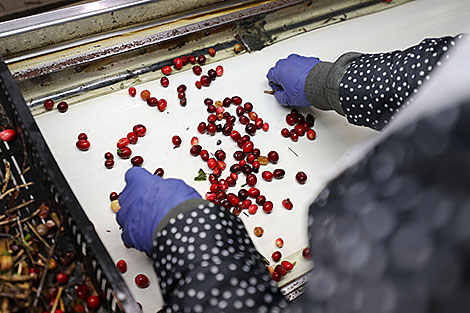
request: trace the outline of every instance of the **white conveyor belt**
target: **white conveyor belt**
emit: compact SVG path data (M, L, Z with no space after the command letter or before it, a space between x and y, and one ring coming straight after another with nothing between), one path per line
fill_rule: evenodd
M203 100L207 97L220 101L227 96L238 95L254 104L254 110L271 126L268 133L258 131L253 140L263 153L273 150L280 152L280 161L277 166L268 165L267 169L284 168L287 173L283 180L266 183L259 177L258 187L276 206L270 216L260 210L256 215L242 218L251 235L254 226L262 225L265 230L264 237L252 239L260 252L268 258L275 248L274 239L283 236L285 244L281 251L285 257L306 246L306 213L309 205L325 182L326 176L334 167L335 163L352 146L365 141L376 133L367 129L349 125L346 120L334 113L315 112L318 138L312 142L303 137L296 143L281 137L280 130L287 126L284 119L288 109L279 106L273 97L262 92L268 88L265 76L268 70L279 58L283 58L294 52L303 55L317 56L324 60L334 60L347 51L375 52L406 48L417 43L425 37L452 35L468 30L465 25L470 18L470 0L418 0L388 10L319 29L276 44L259 52L237 56L222 62L226 73L209 87L198 91L194 86L195 77L191 70L170 75L170 88L164 89L157 80L136 86L138 91L147 89L158 98L164 98L170 103L164 113L148 106L139 97L131 98L125 89L72 106L67 113L50 112L37 116L36 120L55 158L81 205L94 225L98 234L114 260L125 259L128 263L128 271L123 276L136 300L142 304L145 312L155 312L163 305L150 258L135 250L124 248L108 196L111 191L120 192L124 186L124 172L131 167L130 160L121 160L116 156L116 165L111 171L104 167L104 153L108 151L115 153L117 140L127 134L136 123L147 125L148 134L131 147L135 155L142 155L145 160L144 167L152 172L158 167L165 168L165 177L181 178L197 189L203 196L208 189L209 182L197 182L193 180L199 168L208 169L202 161L189 155L190 137L198 136L203 147L214 153L217 141L222 138L222 147L227 153L227 165L234 163L232 155L237 147L231 139L220 134L213 137L197 134L196 127L200 121L205 121L207 117ZM87 132L92 148L86 152L78 151L75 145L77 134ZM182 83L187 85L188 106L181 108L177 100L176 87ZM139 273L145 273L151 278L151 287L138 290L133 279ZM308 184L301 186L295 182L295 172L304 170L309 176ZM291 212L281 207L281 199L290 197L295 205ZM182 147L174 150L170 138L177 133L183 140ZM218 64L204 65L204 72ZM290 151L289 147L297 153L298 157ZM236 129L242 129L237 122Z

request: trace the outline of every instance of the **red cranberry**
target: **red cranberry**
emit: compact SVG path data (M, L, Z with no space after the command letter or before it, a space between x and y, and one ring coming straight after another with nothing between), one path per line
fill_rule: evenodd
M266 213L271 213L273 209L273 203L270 201L266 201L263 205L263 211Z
M215 123L211 122L210 122L207 127L207 130L209 134L214 135L217 130L217 127Z
M210 69L207 74L210 78L211 80L215 80L217 78L217 74L215 70L211 69Z
M239 190L238 195L239 199L244 200L246 200L249 194L247 190L242 188L242 189Z
M256 203L259 205L263 205L266 201L266 197L263 195L259 195L256 199Z
M216 50L214 48L210 48L209 47L208 52L211 57L214 57L216 54Z
M239 161L243 159L245 156L244 152L242 151L237 151L235 152L234 152L233 156L235 160Z
M134 87L130 87L128 90L129 95L133 97L137 96L136 95L136 88Z
M175 68L175 69L180 70L183 66L184 65L182 59L180 58L175 58L173 63Z
M293 206L293 204L288 197L286 200L285 198L282 202L282 205L288 210L292 210Z
M305 184L305 183L307 180L307 175L303 172L301 171L296 174L296 179L299 184Z
M277 282L280 282L281 278L281 275L278 273L274 271L270 274L272 275L272 279Z
M201 122L198 126L197 130L198 130L199 133L204 134L206 131L206 126L205 122Z
M196 65L195 67L194 65L192 69L194 74L198 76L201 75L202 71L202 68L200 66Z
M240 124L244 125L248 125L250 120L245 116L240 116L239 119Z
M276 164L278 162L279 158L279 156L277 152L275 151L270 151L268 154L268 158L271 163Z
M88 292L88 286L85 284L80 284L75 287L75 292L78 298L83 300L86 299Z
M214 169L217 165L217 161L213 158L209 158L211 159L208 159L207 163L209 168L212 169Z
M253 188L249 188L248 193L251 198L257 198L260 194L260 190L256 188L252 187Z
M178 93L183 92L185 92L187 89L186 85L182 84L177 87L177 91Z
M282 248L284 244L284 242L282 238L277 238L275 242L275 243L278 248Z
M283 128L281 131L281 135L286 138L289 138L290 136L289 130L287 128Z
M107 159L113 159L114 158L112 153L110 152L106 152L104 156L106 160Z
M260 155L261 154L260 149L256 148L254 148L251 153L253 154L255 158L258 158Z
M157 104L157 107L160 112L162 112L166 109L167 105L167 101L164 99L160 99Z
M118 156L122 158L123 159L128 159L132 153L132 150L128 147L123 147L125 148L118 149L117 152Z
M138 137L142 137L145 136L146 132L146 127L144 125L140 124L133 126L133 131Z
M246 159L247 163L252 164L254 162L255 158L255 157L254 155L250 153L251 154L247 155Z
M215 114L210 114L207 119L208 121L208 122L212 123L216 121L217 119L217 115Z
M238 174L236 173L231 173L230 176L231 177L236 181L238 180Z
M293 265L292 263L286 260L285 260L281 262L281 265L285 267L288 271L292 270L294 266Z
M113 159L109 159L105 160L105 164L104 162L106 168L110 169L113 168L113 167L115 163Z
M217 109L215 105L211 104L212 105L208 105L207 110L208 113L214 113L218 110Z
M109 197L111 201L117 200L119 196L116 192L111 192Z
M242 106L238 106L236 109L236 112L237 116L242 116L244 113L245 112L243 107Z
M202 86L206 87L210 86L211 82L211 79L206 75L202 75L200 81L202 85Z
M200 155L202 160L205 161L207 161L209 158L209 152L206 150L201 150L201 151Z
M250 120L255 121L256 121L257 118L258 120L258 116L256 112L249 112L248 117L249 115Z
M94 310L98 309L100 305L100 301L98 296L93 296L88 297L87 301L87 305L88 309L93 311Z
M216 167L213 169L213 174L217 176L218 177L220 177L221 173L222 172L220 168Z
M268 123L264 123L262 126L263 131L266 132L269 130L269 124Z
M223 127L222 132L225 136L229 136L232 130L233 130L233 126L230 124L225 124Z
M119 148L120 149L125 147L129 145L130 141L127 137L125 138L121 138L117 143L117 148Z
M180 137L176 135L172 137L172 143L173 143L175 147L179 147L181 145L182 141Z
M161 168L157 168L155 172L154 171L154 175L156 175L162 177L163 177L164 174L164 170Z
M242 103L242 98L238 96L233 96L231 99L232 103L238 106Z
M281 256L281 252L277 251L275 251L274 253L273 251L271 258L272 256L272 260L275 262L278 262L281 258L282 254Z
M293 126L295 124L296 120L294 116L290 114L289 114L287 115L286 116L286 121L288 125Z
M226 166L226 163L222 161L218 160L220 161L217 161L217 165L222 171L225 170Z
M87 151L90 147L90 142L87 140L78 140L76 144L77 148L82 151Z
M50 99L47 99L46 101L45 99L44 106L46 110L52 110L54 106L54 101Z
M204 101L204 104L207 106L213 105L213 103L214 103L212 99L208 98L207 97Z
M291 140L295 142L299 141L298 140L299 135L295 132L291 132L290 135Z
M311 255L310 249L307 247L308 248L304 248L302 252L302 256L306 259L311 259L312 256Z
M218 77L221 77L223 75L224 71L223 67L219 65L219 66L216 67L216 72Z
M216 176L214 174L210 174L208 180L209 178L209 182L212 184L218 184L218 180Z
M196 137L192 137L191 142L191 146L194 146L199 144L199 139Z
M211 185L209 190L211 191L209 192L213 192L215 193L219 191L220 189L220 188L219 184L214 183L214 184Z
M207 194L206 192L205 198L209 201L214 201L216 198L216 194L214 193L208 192Z
M56 279L59 284L67 284L68 280L68 275L64 273L59 273L56 275Z
M195 84L195 85L197 89L201 89L202 87L202 83L200 81L196 81Z
M57 106L58 111L62 113L65 113L68 109L68 105L65 101L61 101L63 102L60 102Z
M232 99L228 97L224 98L223 102L223 106L225 107L229 107L231 105L232 101Z
M170 66L164 66L161 71L163 71L161 72L165 75L167 75L171 74L172 70Z
M231 193L227 195L227 200L230 202L232 206L235 206L239 204L240 202L240 200L235 194Z
M167 87L169 86L169 79L165 76L161 78L160 81L161 85L166 88Z
M196 59L193 55L189 55L188 58L189 63L194 64L196 63Z
M78 140L87 140L88 138L88 136L84 133L80 133L78 136Z
M245 208L249 208L252 204L251 200L247 199L246 199L242 201L242 207Z
M179 92L178 95L179 100L180 99L184 99L186 96L185 92Z
M150 96L150 91L147 90L143 90L140 95L141 95L142 100L147 101Z
M301 137L305 134L305 130L302 125L296 125L294 128L297 134Z
M316 137L316 133L313 129L309 129L307 132L307 138L310 140L314 140Z
M181 56L181 59L183 63L183 65L187 65L189 61L188 57L186 56Z
M141 166L143 164L144 160L141 156L135 156L131 159L131 163L135 166Z
M284 177L285 173L286 172L282 169L275 169L273 172L273 174L274 178L278 179L282 179Z
M253 110L253 106L250 102L246 102L244 105L244 110L247 112L251 112Z
M127 134L127 139L129 139L129 142L133 144L136 144L138 139L140 138L138 137L137 137L136 133L132 132L131 132Z
M253 164L252 165L254 170L258 170L260 166L260 163L257 161L253 161Z
M258 117L255 121L255 123L254 123L257 129L261 129L262 128L264 124L263 119L259 118Z
M257 212L258 208L258 206L254 204L251 204L248 208L248 212L251 214L255 214Z
M180 98L180 102L179 100L181 106L184 106L182 107L186 106L187 102L187 99L185 98L181 99Z
M255 125L255 124L250 123L246 125L245 130L248 134L252 136L255 135L257 129Z
M233 187L236 185L236 180L231 176L230 176L226 178L226 183L227 181L228 186Z
M125 260L119 260L116 264L116 266L120 273L125 273L127 270L127 264Z
M262 174L263 179L266 181L270 182L272 181L274 176L273 175L270 171L264 171Z
M248 176L249 175L252 173L252 169L250 165L246 164L242 166L242 172L246 175Z
M248 141L244 143L243 148L243 152L248 153L252 151L254 146L252 142L250 141Z
M140 288L147 288L150 284L150 282L147 276L143 274L138 274L135 278L135 284Z
M206 62L206 57L203 55L199 55L197 61L200 65L204 65Z
M221 151L220 149L215 152L215 157L218 159L216 160L222 161L226 159L226 154L222 149Z
M275 267L275 273L276 271L279 275L283 276L287 274L287 270L284 266L280 264Z

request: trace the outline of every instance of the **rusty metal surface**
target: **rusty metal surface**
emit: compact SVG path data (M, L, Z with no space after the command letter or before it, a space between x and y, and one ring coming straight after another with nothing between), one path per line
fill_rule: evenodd
M191 23L187 25L164 31L142 38L135 39L127 42L123 42L106 48L75 55L71 57L62 59L32 67L13 71L13 76L18 80L23 80L44 75L65 69L66 68L81 65L89 62L93 62L119 54L126 53L134 50L141 49L170 40L174 40L179 38L215 27L239 21L243 19L271 12L289 6L305 2L302 0L277 0L235 12L226 14L195 23Z

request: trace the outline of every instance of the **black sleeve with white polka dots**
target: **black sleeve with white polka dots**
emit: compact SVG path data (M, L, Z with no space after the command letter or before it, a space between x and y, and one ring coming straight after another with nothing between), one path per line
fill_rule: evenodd
M347 68L339 86L339 99L345 115L350 123L380 130L384 127L394 118L394 114L399 112L401 108L413 101L413 97L425 81L429 80L431 71L435 68L441 66L443 59L449 57L448 52L463 35L455 37L446 37L435 39L425 39L418 45L403 51L375 54L364 54L352 61Z
M224 209L206 201L201 200L196 206L180 213L169 219L165 226L157 228L152 256L165 303L162 312L280 312L285 305L285 301L268 271L260 255L255 248L240 219Z

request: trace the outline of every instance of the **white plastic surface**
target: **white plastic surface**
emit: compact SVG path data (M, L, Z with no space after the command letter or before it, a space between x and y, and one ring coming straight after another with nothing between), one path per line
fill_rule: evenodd
M194 87L195 75L190 71L170 75L170 87L166 89L157 81L136 86L139 94L145 88L158 98L164 98L170 103L164 113L150 107L138 97L132 98L123 90L72 106L65 115L55 111L37 116L36 120L58 164L83 208L94 225L98 234L114 260L126 259L129 271L123 275L137 301L142 304L145 312L155 312L163 305L150 259L136 250L124 248L114 213L110 210L109 192L114 191L120 192L124 186L124 172L131 167L130 160L120 160L115 154L117 140L132 130L133 125L141 123L147 127L147 135L131 146L134 155L142 155L145 161L143 166L152 172L159 167L164 168L166 178L181 178L205 195L209 182L197 182L193 180L199 168L209 171L202 159L189 156L190 138L197 135L202 146L212 152L221 147L227 152L227 166L234 163L232 155L238 148L230 138L219 134L213 137L199 134L196 129L199 122L207 120L207 114L203 101L206 96L219 101L228 96L238 95L254 104L254 109L270 126L269 132L258 131L253 140L265 156L270 149L280 152L279 164L266 166L261 169L285 168L287 174L283 180L266 183L259 177L257 186L275 205L274 213L267 215L260 210L255 216L241 216L250 234L255 226L262 226L265 232L263 237L252 239L260 252L268 258L275 249L274 241L278 236L284 239L283 255L289 255L306 246L306 213L309 205L325 182L326 174L331 171L336 161L352 146L364 141L376 133L367 129L349 125L346 120L334 113L315 112L317 139L312 142L303 137L296 143L281 137L280 130L287 125L284 118L289 109L278 106L273 96L262 93L268 88L265 76L267 71L280 58L286 57L291 53L318 56L324 60L334 60L343 53L349 51L374 52L405 48L427 37L456 34L465 30L464 26L470 11L469 1L418 0L396 8L307 33L274 45L259 52L237 56L223 62L226 73L209 87L198 90ZM92 145L90 151L82 152L75 147L77 134L86 132ZM182 83L187 85L188 107L180 107L177 98L176 87ZM148 274L152 285L146 289L137 289L133 278L140 273ZM114 152L116 164L111 171L104 167L104 153L108 151ZM308 174L308 183L302 186L295 181L295 173L300 170ZM184 140L181 147L174 150L170 138L177 133ZM287 197L294 202L294 210L288 211L281 206L281 200ZM244 183L242 174L234 191ZM205 72L218 64L204 65ZM216 146L217 139L222 139L222 145ZM237 121L236 130L243 130ZM297 156L290 152L289 147L296 152ZM234 113L233 106L229 111Z

